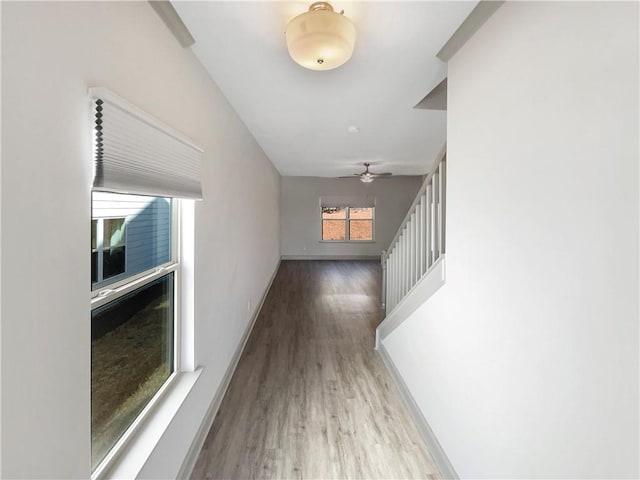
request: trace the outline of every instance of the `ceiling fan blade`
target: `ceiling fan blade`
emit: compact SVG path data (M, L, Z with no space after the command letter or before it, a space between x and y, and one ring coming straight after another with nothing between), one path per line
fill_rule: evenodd
M336 178L354 178L360 176L359 174L352 174L354 175L346 176L340 176Z
M371 173L371 176L374 177L378 177L391 176L392 174L393 173L386 172L384 173Z

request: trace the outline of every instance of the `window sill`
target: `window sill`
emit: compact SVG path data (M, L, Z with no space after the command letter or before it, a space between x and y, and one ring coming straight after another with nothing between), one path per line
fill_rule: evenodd
M329 243L350 244L372 244L377 242L374 240L319 240L318 243Z
M202 372L202 367L193 372L179 372L162 397L154 407L143 420L140 425L131 435L127 442L110 463L92 475L91 480L119 479L124 478L136 478L167 428L186 398Z

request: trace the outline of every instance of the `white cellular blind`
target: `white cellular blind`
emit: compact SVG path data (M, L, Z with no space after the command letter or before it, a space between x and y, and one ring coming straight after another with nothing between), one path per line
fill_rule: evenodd
M89 90L92 101L94 128L94 190L134 194L181 198L202 199L200 175L203 150L181 134L104 88L94 88Z
M362 196L353 195L347 196L320 196L320 207L360 207L362 208L375 206L375 197L366 195Z

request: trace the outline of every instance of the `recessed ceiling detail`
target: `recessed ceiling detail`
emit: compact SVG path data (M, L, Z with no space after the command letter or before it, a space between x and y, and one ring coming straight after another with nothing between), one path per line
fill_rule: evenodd
M430 169L446 139L446 111L413 109L425 97L425 86L438 85L446 76L446 64L435 56L478 2L448 2L401 2L343 2L336 0L332 4L337 13L342 9L357 29L357 43L351 58L339 68L315 72L301 67L291 60L283 33L292 19L308 10L308 2L221 1L173 2L174 7L196 41L192 49L280 173L287 176L315 176L336 177L362 170L363 163L367 162L395 175L422 175ZM348 126L358 126L359 134L349 134Z

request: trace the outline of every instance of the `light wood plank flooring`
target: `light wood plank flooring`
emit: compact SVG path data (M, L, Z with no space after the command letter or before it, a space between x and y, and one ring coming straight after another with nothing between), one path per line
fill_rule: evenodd
M406 411L393 382L374 349L374 331L381 318L379 306L381 268L377 262L283 261L261 311L225 397L198 459L192 479L303 478L331 479L390 478L441 478Z

